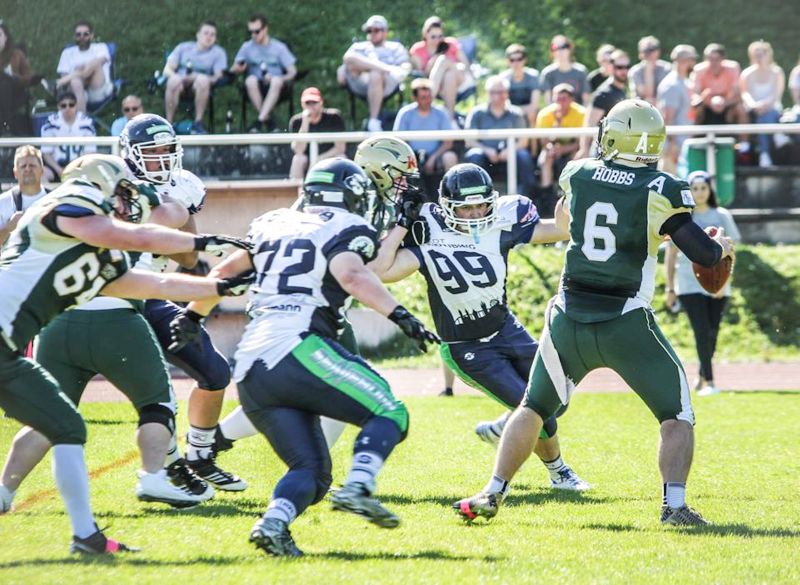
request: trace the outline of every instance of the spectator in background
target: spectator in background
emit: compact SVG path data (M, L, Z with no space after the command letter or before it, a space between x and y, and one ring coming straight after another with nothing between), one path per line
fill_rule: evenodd
M216 24L211 21L203 21L196 34L196 40L183 42L176 46L168 57L163 73L166 78L165 103L166 119L172 124L180 97L183 93L190 92L194 94L194 120L192 134L206 134L207 130L202 122L213 85L221 79L227 67L227 56L225 50L216 44L217 32Z
M77 98L71 90L67 89L58 95L57 101L59 110L48 117L41 130L41 137L77 137L96 136L96 132L93 119L84 113L77 110ZM63 144L59 145L50 145L42 147L43 160L45 164L45 181L50 182L58 182L64 167L71 161L83 155L96 152L96 145L89 145Z
M528 127L526 118L521 109L509 103L509 81L495 74L486 80L485 86L489 99L488 103L478 105L471 110L466 121L466 129L481 130L523 128ZM476 164L484 168L488 172L496 174L505 171L508 154L506 141L499 139L466 140L466 145L469 149L464 158L464 162ZM529 197L533 196L534 172L534 165L527 139L519 138L516 143L517 181L519 193Z
M694 123L694 112L691 106L691 89L690 74L697 61L697 51L692 45L678 44L672 51L670 55L672 62L671 70L658 86L657 94L658 106L661 111L666 125L688 125ZM664 169L672 173L676 173L681 147L687 136L668 136L665 149L662 158Z
M785 75L783 69L773 62L773 51L770 43L760 40L750 44L748 48L748 54L751 64L742 73L739 80L742 99L745 108L756 123L778 123L782 112L782 97L785 87ZM767 134L759 134L758 138L759 150L759 167L773 166L770 153L771 137ZM781 147L789 139L784 135L780 135L781 143L775 145ZM780 140L776 134L776 143Z
M16 186L0 195L0 247L4 244L10 234L15 228L22 214L26 210L48 192L42 185L43 168L42 154L36 147L29 145L22 145L15 150L13 174L17 182Z
M337 77L340 85L348 87L354 94L367 97L369 115L367 130L371 132L382 131L382 123L379 117L383 99L395 91L411 70L408 53L402 43L387 40L388 32L388 22L382 15L373 15L362 25L362 29L367 35L368 40L353 43L346 52L343 58L343 65L337 70Z
M519 107L525 112L530 128L535 125L541 96L539 72L535 69L526 67L527 61L527 48L521 44L516 43L509 45L506 49L505 54L510 68L499 74L509 82L509 97L511 104Z
M447 110L433 104L433 85L430 79L419 78L412 81L411 88L414 102L405 106L398 112L394 125L393 131L402 131L423 130L430 131L451 129L451 119ZM429 177L442 175L458 162L456 154L452 151L453 144L452 140L411 140L407 142L415 152L422 175Z
M143 112L143 106L140 98L134 94L130 94L123 99L121 105L122 116L115 119L111 127L110 134L113 136L119 136L129 120Z
M617 48L611 55L613 70L612 76L604 82L592 96L592 100L586 112L585 127L596 127L600 120L605 117L614 105L627 98L629 94L629 89L628 75L630 67L630 59L627 53ZM592 141L592 136L585 136L580 138L580 147L574 158L582 158L590 155L590 148Z
M345 127L344 121L339 110L324 108L324 101L319 89L315 87L309 87L303 91L300 99L302 112L292 117L289 122L289 133L345 132ZM303 179L309 166L309 143L294 140L291 145L294 152L290 169L290 178L297 179ZM333 143L319 143L317 161L334 157L345 156L345 142L340 141Z
M247 130L251 132L260 132L264 130L273 131L276 126L270 115L278 101L285 85L293 80L297 76L296 59L285 43L269 36L269 24L266 15L259 13L252 16L248 22L248 32L251 38L241 45L230 71L235 74L246 72L245 85L249 99L258 113L256 122Z
M728 124L746 124L750 121L742 104L739 86L740 66L736 61L725 59L725 47L717 43L711 43L704 48L704 62L698 64L694 69L693 104L695 108L695 123L703 125ZM739 153L744 154L749 153L749 143L747 135L739 136Z
M552 88L561 83L569 83L575 89L575 100L581 105L589 102L590 95L587 77L587 68L583 65L574 61L573 53L574 45L570 39L563 35L555 35L551 41L550 48L553 62L541 71L540 88L544 93L544 100L547 104L552 103Z
M28 88L40 82L43 76L33 73L27 58L23 50L15 46L13 38L6 23L0 20L0 135L6 134L17 135L29 135L31 131L25 110L27 103L27 92Z
M700 286L693 272L692 264L678 248L671 243L667 247L665 256L666 276L666 306L672 310L677 310L676 301L685 309L694 333L696 348L700 364L699 376L695 384L695 390L699 390L698 396L706 396L720 393L714 382L712 361L716 348L718 335L724 309L731 294L731 285L730 280L718 294L712 295ZM723 227L726 236L737 242L741 239L738 229L729 211L718 206L715 193L711 185L711 177L704 171L694 171L687 178L695 204L692 214L692 220L702 228L715 227Z
M654 105L657 101L657 89L659 85L670 71L670 64L659 58L661 54L660 40L653 36L647 36L640 39L638 43L639 62L631 68L629 76L631 80L636 97L643 99Z
M788 84L793 102L793 106L800 107L800 58L797 65L790 72Z
M579 138L548 138L541 139L541 146L538 159L538 164L540 171L540 193L534 200L541 216L546 218L553 217L556 198L553 186L555 177L559 177L563 169L579 149ZM553 90L555 101L541 110L536 121L536 128L540 129L553 128L579 128L583 126L585 115L585 108L574 101L574 88L569 84L564 83L556 86Z
M593 93L598 89L601 84L613 74L613 66L611 62L611 55L616 48L610 44L603 44L597 49L596 56L596 60L598 64L598 68L589 73L587 79L589 84L590 92Z
M111 63L111 58L107 44L102 42L93 43L94 33L92 25L87 21L78 21L74 28L75 44L67 47L62 51L57 68L58 78L56 82L56 90L69 89L76 96L78 112L85 112L88 104L98 104L110 97L114 90L110 69Z
M462 92L474 87L475 83L469 68L470 63L463 51L457 38L444 36L444 29L442 21L438 16L432 16L427 19L422 28L422 39L414 44L409 51L412 68L421 72L430 79L433 96L442 98L452 120L455 118L455 107L458 95Z

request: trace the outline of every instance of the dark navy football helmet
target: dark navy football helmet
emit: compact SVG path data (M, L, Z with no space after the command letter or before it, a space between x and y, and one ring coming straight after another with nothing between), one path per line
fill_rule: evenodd
M347 159L338 157L319 161L310 168L305 178L303 186L305 205L312 206L328 206L341 208L363 217L368 221L372 222L376 209L376 203L377 194L373 184L362 169L357 164Z
M173 127L166 119L154 114L140 114L128 121L120 136L121 155L137 177L151 183L160 184L168 183L172 179L172 174L182 168L182 157L183 151Z

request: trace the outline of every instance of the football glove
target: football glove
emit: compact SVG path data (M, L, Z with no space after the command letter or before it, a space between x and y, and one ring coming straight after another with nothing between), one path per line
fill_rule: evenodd
M246 293L254 282L256 277L255 272L251 270L236 276L219 280L217 286L217 291L220 296L240 296Z
M195 241L194 250L199 251L206 251L220 258L226 250L232 247L248 250L253 250L253 244L248 240L236 237L224 235L211 235L203 234L195 237Z
M441 343L440 338L434 333L427 330L423 324L406 309L399 304L390 314L388 317L391 321L398 325L405 335L418 342L419 349L423 352L427 351L427 343Z
M182 309L180 313L171 321L169 326L170 332L170 344L167 349L168 352L174 353L179 351L189 344L194 342L200 337L202 330L202 320L204 316L188 309Z
M402 196L400 200L396 205L397 225L410 230L412 224L418 219L422 206L425 202L424 193L418 188L414 186L409 186Z

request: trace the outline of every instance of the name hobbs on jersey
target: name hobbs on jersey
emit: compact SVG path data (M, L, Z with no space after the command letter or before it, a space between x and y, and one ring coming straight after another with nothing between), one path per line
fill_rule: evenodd
M597 180L609 183L621 185L632 185L634 181L635 175L633 172L624 171L603 166L596 169L592 177L592 180Z

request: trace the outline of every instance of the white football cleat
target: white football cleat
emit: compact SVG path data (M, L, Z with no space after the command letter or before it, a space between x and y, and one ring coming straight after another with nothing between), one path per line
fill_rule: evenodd
M15 494L16 492L8 489L0 483L0 514L4 514L10 512Z
M581 492L591 489L591 485L587 482L583 480L568 466L564 466L564 468L558 471L558 479L551 479L551 488L561 490Z
M155 473L148 473L140 469L137 473L139 480L136 486L136 496L140 501L165 503L175 508L182 509L196 506L214 496L214 490L210 485L202 494L195 494L187 486L179 487L173 484L169 479L165 470L161 470Z
M719 394L720 390L714 385L709 384L700 389L697 393L697 396L702 397L714 395Z
M502 435L502 428L498 429L495 421L484 421L477 424L475 428L475 434L483 441L495 447L499 446L500 439Z

